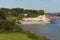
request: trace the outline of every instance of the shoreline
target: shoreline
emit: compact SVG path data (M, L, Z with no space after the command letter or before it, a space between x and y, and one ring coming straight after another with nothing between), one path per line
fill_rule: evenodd
M21 23L21 25L26 25L37 24L46 24L51 22L38 22L40 23L36 22L34 23Z

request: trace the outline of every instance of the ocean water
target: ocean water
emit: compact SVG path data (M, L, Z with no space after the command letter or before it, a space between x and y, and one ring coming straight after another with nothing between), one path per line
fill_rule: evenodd
M51 19L53 20L53 23L45 24L34 24L26 25L22 25L22 28L25 30L27 30L31 32L39 35L44 36L48 38L50 39L48 40L60 40L60 18Z

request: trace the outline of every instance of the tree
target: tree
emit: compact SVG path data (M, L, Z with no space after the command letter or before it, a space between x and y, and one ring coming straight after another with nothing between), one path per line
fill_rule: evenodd
M1 10L0 12L0 18L5 19L6 19L6 17L5 12L4 14Z
M0 30L10 32L17 32L21 30L21 26L20 28L17 24L16 26L15 20L10 20L12 21L1 19L0 20Z
M44 11L43 10L39 10L39 14L42 15L44 14Z

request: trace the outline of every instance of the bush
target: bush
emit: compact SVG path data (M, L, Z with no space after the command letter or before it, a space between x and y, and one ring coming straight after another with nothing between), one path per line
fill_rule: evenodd
M11 21L0 19L0 30L10 32L17 32L22 30L21 27L20 27L17 25L16 25L14 20Z
M29 38L31 38L35 40L49 40L45 37L41 37L43 36L37 35L36 34L29 32L31 31L25 31L23 30L19 32L26 34L27 34Z

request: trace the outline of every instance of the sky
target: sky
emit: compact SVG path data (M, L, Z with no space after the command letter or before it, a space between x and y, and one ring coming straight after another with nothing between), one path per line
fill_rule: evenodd
M20 8L29 9L42 10L44 10L47 14L48 12L51 13L60 12L60 0L0 0L0 8Z

